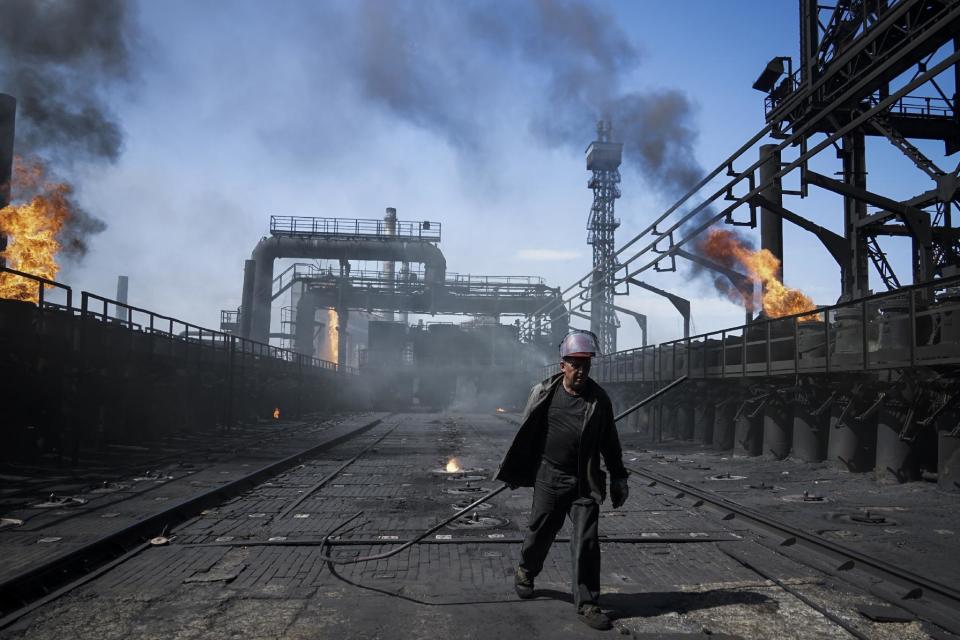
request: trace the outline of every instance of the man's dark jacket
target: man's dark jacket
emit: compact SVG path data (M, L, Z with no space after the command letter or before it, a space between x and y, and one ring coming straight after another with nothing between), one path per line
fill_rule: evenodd
M599 504L606 497L606 478L600 466L600 453L613 479L621 479L629 476L621 460L622 452L614 421L612 404L606 392L589 377L583 395L587 403L580 440L578 477L587 479L590 494ZM551 399L562 383L562 374L556 374L533 386L526 406L520 427L500 466L496 479L513 486L534 486L545 445L547 430L547 417Z

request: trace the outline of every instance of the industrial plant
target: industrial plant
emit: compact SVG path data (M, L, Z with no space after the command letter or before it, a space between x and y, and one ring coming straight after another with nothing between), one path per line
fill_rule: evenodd
M116 293L83 291L58 276L73 191L22 154L20 127L34 107L14 91L0 94L0 368L5 402L0 470L0 638L94 637L582 637L607 624L629 637L956 638L960 636L960 231L960 164L943 164L960 156L960 3L950 0L799 0L799 50L758 62L752 92L764 116L753 135L720 162L690 177L665 209L637 214L621 205L637 181L622 171L635 152L626 119L613 108L583 122L579 207L586 226L565 230L582 255L574 282L552 282L538 274L471 274L472 258L444 249L459 241L447 220L402 207L391 194L364 217L337 217L322 205L262 216L262 229L236 249L234 287L223 293L219 327L205 327L132 302L137 280L118 273ZM551 447L548 434L523 440L537 419L553 428L556 405L538 405L538 382L567 390L578 371L589 373L592 402L610 396L612 432L601 449L615 509L603 490L593 528L603 555L599 604L585 597L576 517L563 525L543 568L525 566L545 473L532 468L529 485L505 476L516 448ZM839 298L813 299L784 229L822 245ZM743 323L697 334L693 322L707 298L735 304ZM910 164L910 198L869 173L893 154ZM592 407L583 417L576 445L579 500L590 498L587 446ZM675 336L656 331L637 295L666 302L679 330ZM570 335L590 336L591 350L566 348ZM701 284L702 299L675 285L682 277ZM816 221L799 212L812 202L823 211ZM908 270L891 255L909 246ZM631 495L613 493L621 480Z

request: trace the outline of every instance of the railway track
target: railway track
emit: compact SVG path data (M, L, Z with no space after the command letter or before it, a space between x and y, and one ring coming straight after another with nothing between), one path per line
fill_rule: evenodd
M718 511L721 518L726 521L735 520L748 525L762 536L758 541L780 554L818 570L863 590L938 626L951 633L960 634L960 589L932 578L918 574L910 569L831 541L713 492L637 465L626 465L630 472L647 480L650 486L658 484L676 491L674 499L689 499L693 508L710 507ZM763 571L741 556L733 555L735 559L763 575Z
M241 450L263 442L265 432L235 434L211 430L195 434L181 435L171 440L163 440L136 447L110 446L106 452L82 451L81 458L85 460L82 472L75 473L68 467L45 465L5 465L0 468L0 473L13 476L54 475L50 480L3 493L2 498L6 504L0 511L0 516L21 506L12 501L23 498L25 503L52 492L61 491L64 485L72 485L79 492L96 488L98 484L105 482L119 482L133 475L174 463L192 465L208 460L210 449L223 449L227 446L235 450ZM300 426L271 425L270 437L284 437ZM150 445L168 450L160 455L143 455Z
M207 499L172 515L174 524L182 524L172 545L182 547L181 553L208 552L212 547L263 549L278 558L297 558L297 548L321 547L311 554L316 560L325 548L340 558L362 560L369 551L387 550L372 557L384 558L412 542L417 546L405 552L397 566L407 566L428 555L427 548L448 548L446 555L471 554L471 548L502 549L483 552L485 557L509 557L508 549L518 546L521 536L509 533L486 537L475 532L438 535L419 541L414 533L420 525L406 525L406 536L391 528L392 516L377 513L376 501L396 494L426 499L416 477L431 476L429 438L422 426L401 418L398 425L385 424L362 439L342 438L351 447L320 463L294 468L311 455L307 450L278 463L273 470L260 469L201 499ZM668 501L703 516L698 527L712 529L712 522L724 529L711 536L622 534L615 532L601 539L612 550L692 543L703 554L726 555L819 613L855 638L871 638L869 634L805 595L803 587L782 578L759 558L751 555L757 544L855 588L853 592L868 592L948 631L960 629L951 608L957 601L952 588L863 554L832 543L722 496L633 463L632 485L653 485L655 492L668 487ZM17 602L0 622L3 629L26 614L130 561L151 546L147 535L156 535L158 522L148 530L115 545L109 558L88 547L87 566L67 566L62 581L36 575L32 600ZM339 531L338 539L308 535L306 529L294 526L295 535L280 532L283 526L313 521L296 519L303 510L316 518L335 509L351 509L349 487L376 487L381 482L392 489L381 494L367 490L361 501L374 521L357 531ZM248 522L254 511L269 511L268 517L277 528L257 529L252 539L228 539L204 526L194 526L203 519L189 516L254 487L258 487L219 516ZM435 450L472 444L478 451L501 450L503 437L462 422L448 430L460 434ZM365 589L362 571L340 574L330 571L343 585ZM520 524L509 498L492 509ZM120 571L131 572L154 555L150 552ZM380 579L394 571L380 560L376 570ZM265 482L280 471L280 465L293 469L278 480ZM510 599L508 580L502 577L503 598ZM264 509L263 499L279 499L278 505ZM434 487L450 487L449 480L432 481ZM378 425L378 420L352 435L364 433ZM399 455L406 465L392 466ZM247 573L261 573L259 563ZM427 515L431 523L440 520L435 514ZM318 521L316 530L323 533L325 525ZM378 594L392 594L378 585ZM429 599L419 599L419 604L433 604ZM408 593L404 586L393 595Z
M60 518L48 519L49 510L37 509L34 513L16 518L24 524L16 528L18 532L39 532L79 516L117 506L152 492L168 488L173 483L180 482L202 471L204 463L210 460L211 450L218 456L228 452L242 452L256 446L262 447L269 441L280 441L303 428L304 423L295 423L265 432L241 435L238 439L213 443L209 437L188 439L189 448L155 457L128 463L115 472L98 476L96 481L77 482L78 491L68 497L91 498L88 494L108 488L117 496L113 499L98 500L94 503L88 502L78 506L67 504L68 510ZM30 496L33 502L43 497L49 489L64 485L62 479L44 485L34 486L3 496L7 499ZM17 510L30 510L30 500L21 505L8 508L3 515L11 514ZM137 474L154 476L162 482L149 482L155 478L136 478ZM333 419L321 421L336 425L344 419ZM164 466L176 461L176 469L165 469ZM138 487L139 480L146 480L148 484ZM27 526L35 520L40 521L36 526ZM111 489L110 485L120 485L123 487ZM94 473L87 473L87 478L94 477Z
M153 544L166 544L165 534L172 528L185 522L211 506L217 505L330 448L368 431L381 423L384 416L373 419L361 420L359 425L334 427L325 432L320 442L282 459L270 463L225 484L191 496L153 513L130 525L113 530L90 542L31 567L3 581L0 586L0 629L6 628L28 613L44 605L133 557Z

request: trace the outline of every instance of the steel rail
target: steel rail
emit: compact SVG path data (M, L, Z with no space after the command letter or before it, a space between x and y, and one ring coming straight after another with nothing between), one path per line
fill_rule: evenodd
M824 606L817 603L789 585L780 580L769 572L762 570L748 560L718 545L718 550L747 569L772 582L780 588L843 629L859 640L871 640L868 636L861 633L849 623L831 612Z
M141 460L134 460L111 470L109 475L105 474L94 482L77 483L77 492L86 493L98 488L100 482L113 482L119 484L130 480L129 476L141 471L155 469L163 463L173 460L183 463L203 462L209 458L204 451L189 450L184 449ZM62 521L131 499L158 488L166 487L197 472L193 470L162 484L140 491L129 491L117 490L116 494L124 493L127 497L112 502L98 503L87 508L72 508L70 514L61 518L44 523L36 529L18 529L18 531L37 531ZM52 487L61 486L73 479L55 478L41 485L23 488L5 495L5 499L43 495ZM241 435L237 441L228 443L232 451L242 450L263 439L263 433L247 435ZM195 439L187 442L179 442L178 445L195 449L200 446L210 446L211 439ZM281 427L275 434L288 434L303 424L300 420L292 425ZM28 503L6 508L0 515L5 515L20 510L33 508ZM10 471L22 474L26 469L12 465L0 467L0 471ZM200 436L222 436L217 429L210 429L197 432ZM44 473L51 471L48 467L29 467L31 472ZM45 514L41 512L23 519L25 524ZM100 459L92 461L98 465L105 465L108 461ZM81 457L89 452L83 449Z
M209 506L218 504L324 450L337 445L369 430L382 423L383 418L377 418L354 429L340 434L279 460L268 464L231 482L190 497L132 524L107 534L91 542L24 571L0 583L0 629L6 628L27 613L87 582L91 573L98 572L105 567L117 566L119 560L130 559L152 536L161 535L171 527L182 523Z
M627 469L632 473L697 498L761 526L786 536L784 540L788 546L798 541L804 542L815 550L822 550L862 565L878 576L888 581L893 580L893 584L900 584L904 583L921 588L925 592L931 592L950 602L954 611L960 606L960 590L953 586L941 582L933 578L920 575L908 569L823 538L782 521L763 514L757 510L727 498L712 491L700 488L682 481L642 467L628 464ZM899 606L908 606L904 600Z
M155 482L150 486L134 491L133 486L126 490L116 490L112 500L108 495L103 502L88 503L81 507L71 508L69 513L59 518L41 522L36 527L30 528L23 526L17 528L16 532L37 532L76 517L89 514L142 496L152 491L167 488L202 471L202 469L193 469L159 484ZM194 452L180 451L163 455L144 463L131 463L123 468L124 475L118 476L112 481L120 484L129 479L125 477L137 469L154 468L159 462L178 458L182 462L202 461L206 459L204 452ZM264 433L249 435L245 435L236 442L228 443L232 451L242 451L257 442L262 442ZM287 435L305 425L304 421L297 421L276 431L274 435ZM24 526L49 513L41 511L23 519ZM46 483L46 487L62 484L62 480ZM85 489L86 494L98 487L94 484ZM31 490L25 489L14 495L22 495ZM17 509L32 509L29 504ZM34 489L33 494L46 492ZM215 431L211 430L207 434L217 435ZM204 444L200 442L192 445Z
M342 464L332 472L328 474L322 479L307 489L283 510L277 516L278 519L285 518L298 506L309 497L328 483L338 475L347 467L351 465L381 442L397 428L399 424L392 427L372 443L367 446L354 456Z

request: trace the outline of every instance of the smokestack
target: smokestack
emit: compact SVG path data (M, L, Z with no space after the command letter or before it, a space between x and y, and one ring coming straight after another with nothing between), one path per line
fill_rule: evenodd
M128 300L128 276L120 275L118 278L117 285L116 302L123 304L127 304ZM129 310L125 308L118 306L115 312L115 316L117 319L125 322L129 320Z
M392 207L387 207L385 213L384 220L386 236L397 236L397 218L396 209ZM395 264L393 261L383 262L383 269L385 278L392 283L395 272ZM384 319L390 321L395 320L393 311L384 312Z
M0 210L9 205L11 194L10 190L12 177L16 106L16 100L12 96L0 93ZM0 228L0 252L5 251L7 244L7 237ZM5 266L5 261L0 257L0 267Z

